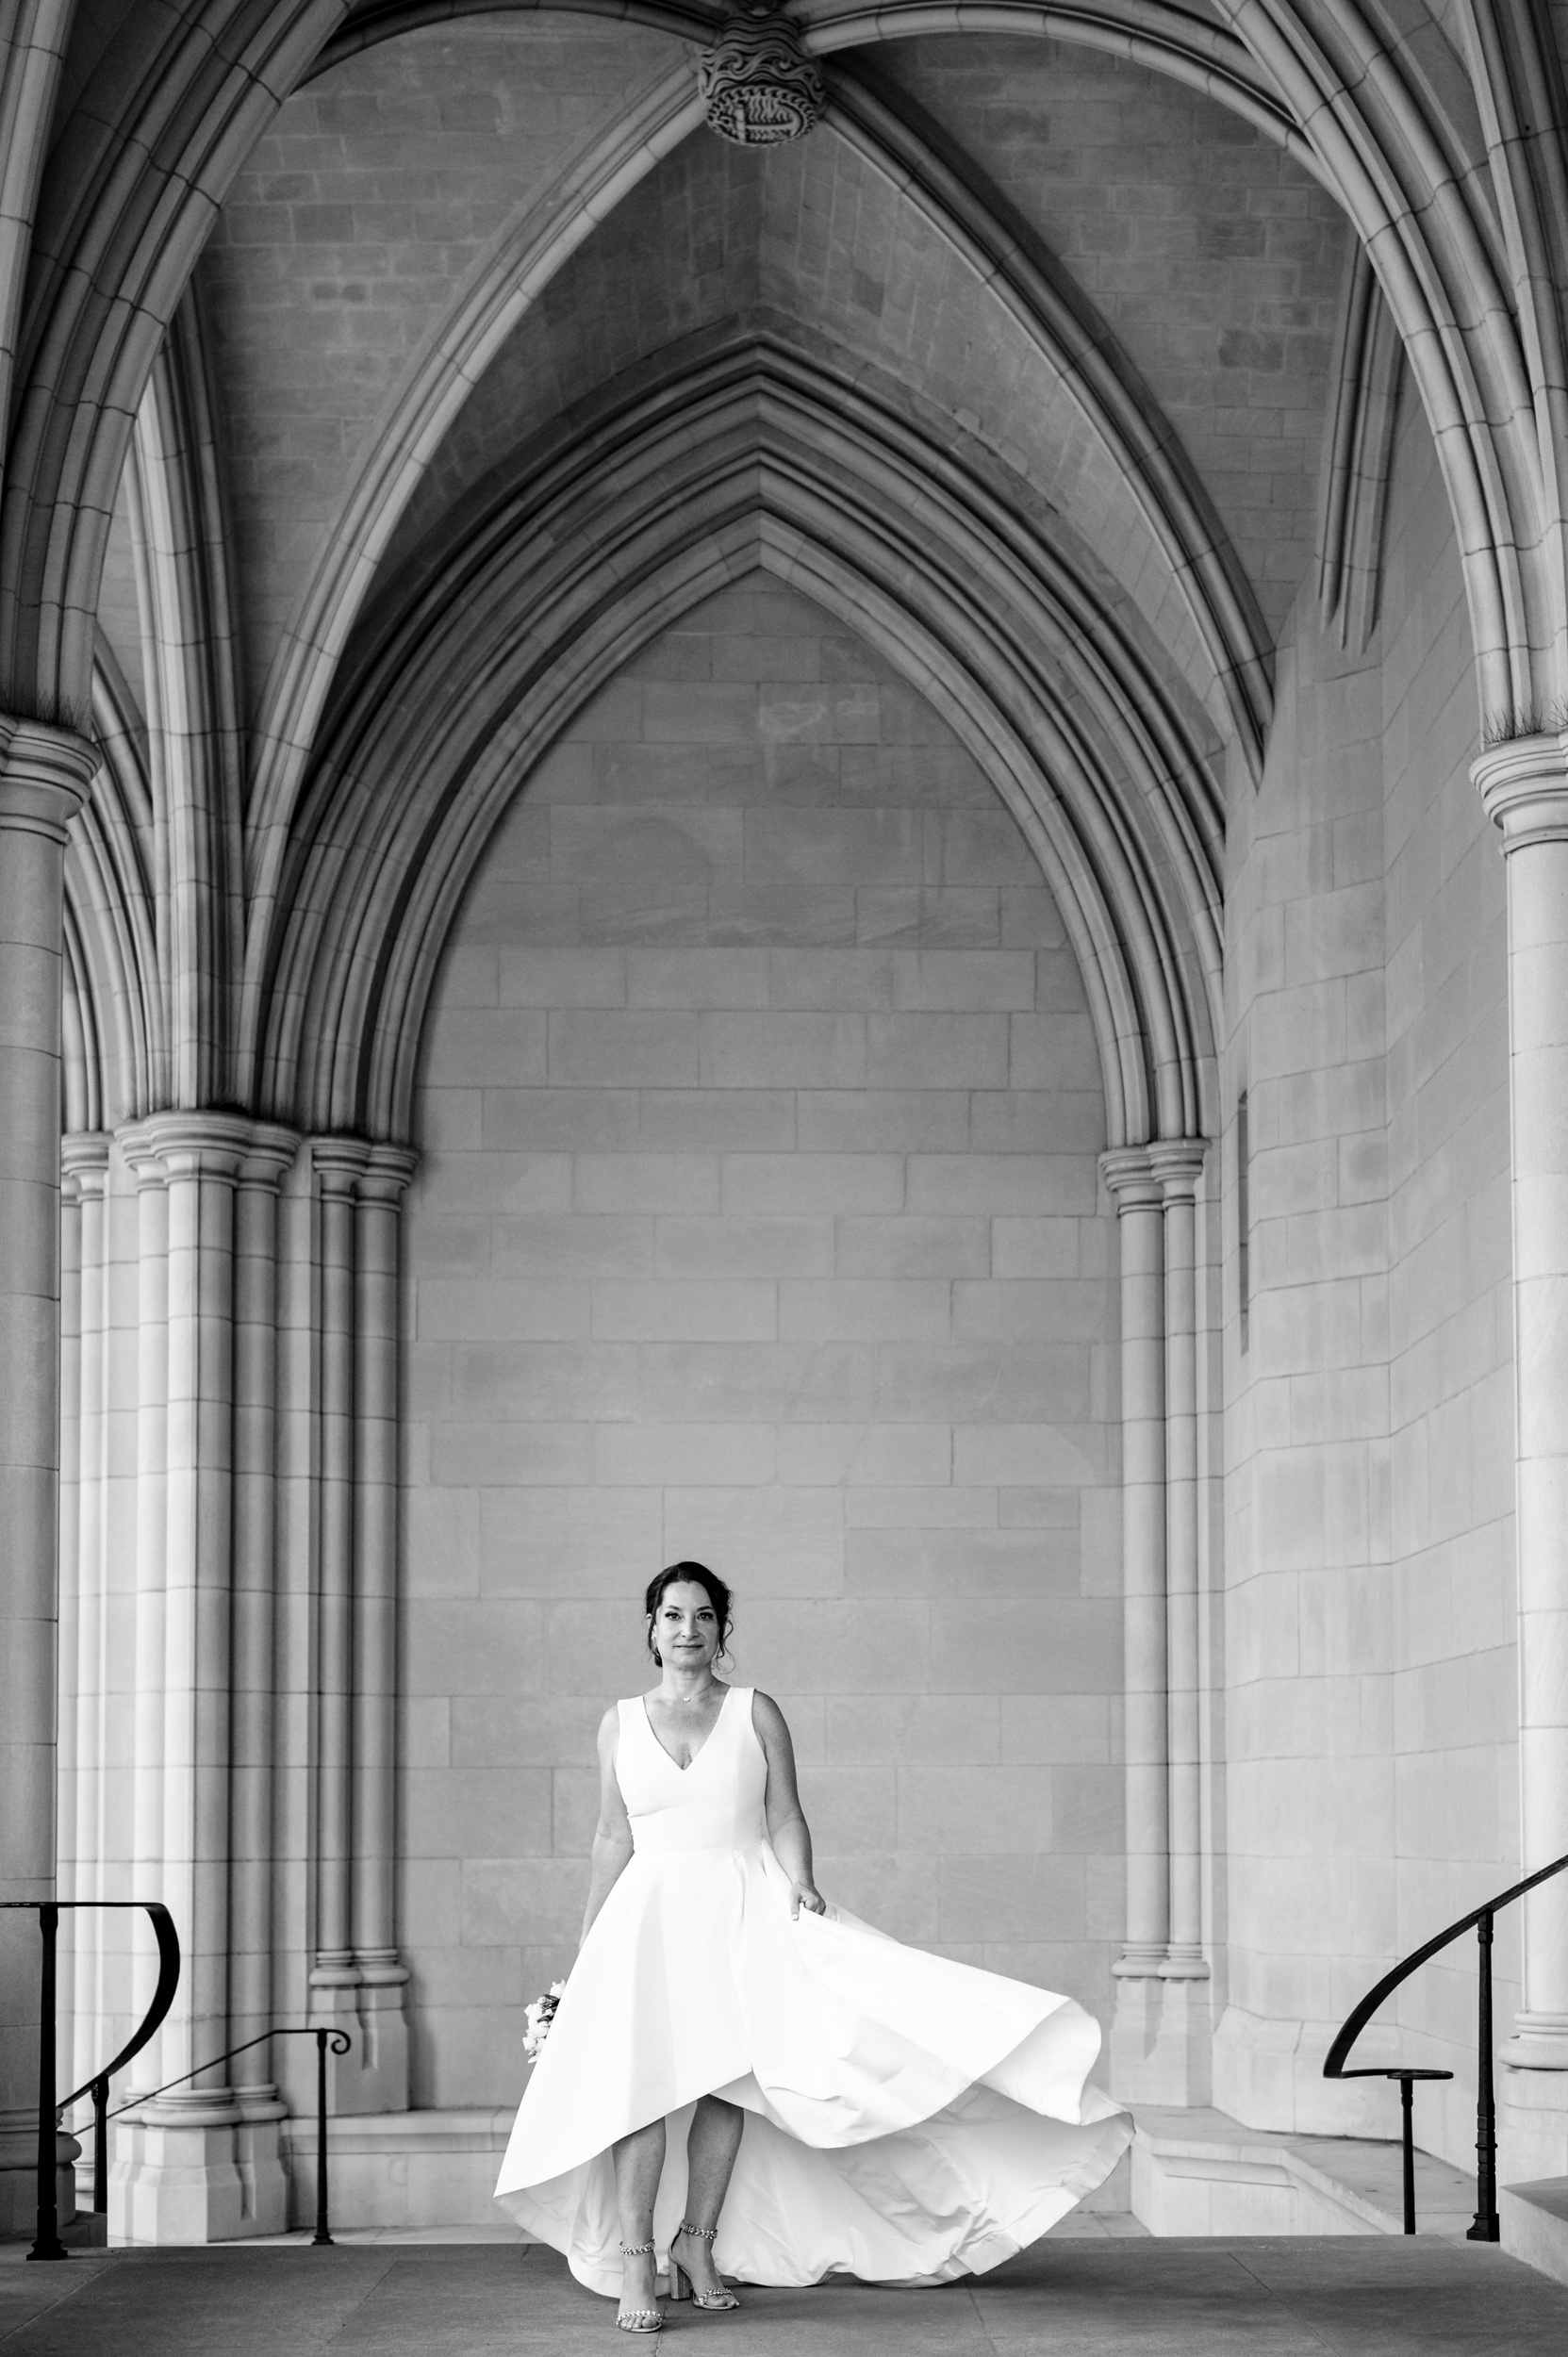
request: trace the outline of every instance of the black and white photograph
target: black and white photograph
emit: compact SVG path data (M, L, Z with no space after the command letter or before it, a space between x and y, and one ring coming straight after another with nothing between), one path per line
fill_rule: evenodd
M0 2340L14 2357L563 2357L694 2333L741 2357L1560 2357L1568 2345L1568 16L1541 0L0 0Z

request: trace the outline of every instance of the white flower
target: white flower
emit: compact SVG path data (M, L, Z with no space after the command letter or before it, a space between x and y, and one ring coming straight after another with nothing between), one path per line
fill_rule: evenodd
M523 2041L524 2055L530 2063L536 2061L543 2046L566 1986L565 1981L556 1981L551 1985L545 1995L528 2003L524 2008L526 2026Z

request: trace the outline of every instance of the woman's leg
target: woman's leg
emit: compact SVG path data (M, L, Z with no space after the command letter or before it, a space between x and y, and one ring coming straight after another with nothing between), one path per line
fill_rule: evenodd
M698 2101L687 2141L688 2184L685 2217L694 2226L704 2229L717 2227L742 2137L744 2114L741 2108L710 2093ZM713 2263L713 2243L688 2235L679 2236L679 2261L700 2293L721 2290L721 2281Z
M652 2241L654 2203L662 2173L666 2144L666 2124L661 2118L619 2140L612 2147L622 2244L633 2249ZM655 2255L652 2253L624 2260L619 2314L655 2310Z

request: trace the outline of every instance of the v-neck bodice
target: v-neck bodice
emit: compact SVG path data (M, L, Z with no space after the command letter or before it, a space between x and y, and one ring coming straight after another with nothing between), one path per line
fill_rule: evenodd
M644 1715L658 1745L680 1773L688 1773L717 1735L734 1689L724 1686L721 1690L721 1702L714 1722L702 1742L688 1760L679 1761L659 1738L649 1709L647 1694L640 1698Z
M751 1689L730 1689L711 1733L684 1770L657 1739L641 1695L619 1701L616 1772L631 1822L635 1847L639 1855L749 1848L765 1838L766 1760L751 1724Z

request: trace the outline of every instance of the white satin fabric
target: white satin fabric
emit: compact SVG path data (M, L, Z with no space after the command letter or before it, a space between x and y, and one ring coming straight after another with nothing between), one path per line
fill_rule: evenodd
M934 2283L990 2268L1041 2234L1108 2174L1131 2138L1131 2121L1085 2080L1100 2048L1098 2025L1072 2000L901 1945L841 1910L789 1919L788 1881L766 1837L766 1760L751 1722L752 1689L731 1689L705 1746L683 1772L654 1738L641 1696L620 1702L616 1772L631 1821L635 1850L584 1942L516 2119L496 2198L529 2234L564 2251L577 2279L599 2293L619 2293L622 2272L610 2145L653 2118L668 2117L671 2130L653 2228L661 2268L685 2209L685 2130L697 2099L712 2091L745 2108L744 2136L715 2245L720 2271L747 2283L798 2286L841 2271L878 2283Z

